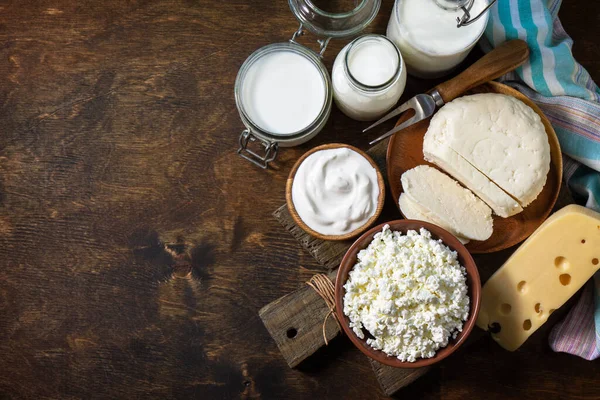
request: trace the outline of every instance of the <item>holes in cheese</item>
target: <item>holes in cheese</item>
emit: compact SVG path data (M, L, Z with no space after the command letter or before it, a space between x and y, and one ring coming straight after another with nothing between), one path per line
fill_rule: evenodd
M585 244L586 242L585 238L584 240L583 238L581 241L582 244Z
M512 306L511 305L507 303L503 303L500 308L500 310L501 314L506 315L507 315L511 312L512 308Z
M571 275L567 274L562 274L559 276L559 280L562 285L565 286L569 285L571 281Z
M501 326L499 323L495 322L488 326L489 331L493 334L497 334L501 332Z
M568 269L569 265L569 263L567 259L564 257L560 256L555 258L554 263L556 267L561 269L564 270Z
M486 283L482 288L481 313L486 316L485 320L477 320L477 325L483 329L491 330L488 322L496 322L502 326L501 332L493 334L494 340L507 350L513 351L519 348L538 328L544 324L550 314L560 307L582 287L600 267L600 236L597 228L600 223L600 214L589 209L571 204L554 214L536 230ZM511 312L507 314L502 312L502 304L511 304ZM582 246L580 238L585 238L586 243Z

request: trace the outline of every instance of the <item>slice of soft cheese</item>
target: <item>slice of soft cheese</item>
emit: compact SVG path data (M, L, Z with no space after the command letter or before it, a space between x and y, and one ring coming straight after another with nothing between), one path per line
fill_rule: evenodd
M459 185L456 181L432 167L425 165L421 165L405 172L401 178L403 190L415 203L419 204L446 226L452 227L457 236L473 240L487 240L493 232L493 223L490 208L469 190Z
M538 114L523 102L511 96L491 93L482 93L458 98L444 105L432 118L425 139L432 139L452 149L503 190L514 198L524 207L535 200L544 187L550 166L550 148L544 126ZM478 187L476 183L466 185ZM450 165L452 160L447 160Z
M455 236L461 243L465 244L469 242L469 240L459 236L457 232L450 226L446 225L428 210L412 200L406 193L402 193L399 198L399 205L402 213L406 218L428 222L436 225L446 230Z
M492 337L505 349L513 351L520 347L547 319L552 312L560 307L584 285L600 267L600 214L584 207L576 205L569 205L557 212L545 221L519 248L495 274L485 284L482 291L482 302L477 324L481 329L492 331Z
M436 140L436 135L426 135L424 140L423 149L424 159L437 165L475 193L479 197L492 208L495 213L501 217L506 218L521 212L523 209L512 197L507 194L461 156L452 149L444 144Z

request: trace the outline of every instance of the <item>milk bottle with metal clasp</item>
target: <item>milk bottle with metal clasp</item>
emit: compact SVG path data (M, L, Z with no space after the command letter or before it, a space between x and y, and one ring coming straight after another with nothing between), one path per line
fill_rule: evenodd
M342 112L351 118L362 121L371 121L377 119L387 112L396 104L403 92L406 84L406 69L402 56L394 43L389 39L381 35L370 34L361 36L344 47L335 60L332 73L334 100Z
M449 73L465 58L482 35L486 26L489 15L486 11L494 4L496 0L459 0L396 0L388 26L386 35L398 46L406 64L408 73L417 77L428 78L440 77Z

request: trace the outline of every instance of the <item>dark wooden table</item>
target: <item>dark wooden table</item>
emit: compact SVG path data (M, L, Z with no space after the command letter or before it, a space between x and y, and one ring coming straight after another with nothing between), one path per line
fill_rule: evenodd
M276 168L264 172L236 156L238 136L242 129L233 98L233 84L239 67L250 53L265 44L288 40L298 24L285 1L116 0L98 1L55 0L21 1L1 0L0 9L0 398L197 398L334 399L383 397L367 360L342 337L294 371L288 368L256 314L260 307L295 289L320 268L270 215L284 200L284 181L293 163L305 150L322 143L342 141L365 148L359 125L335 110L320 136L301 147L281 151ZM486 338L454 357L399 394L402 398L445 399L479 398L500 399L600 398L600 364L550 352L546 329L536 333L519 352L508 353ZM600 2L566 1L560 13L565 27L575 40L575 56L600 82ZM483 274L492 272L511 251L477 258ZM381 13L367 31L384 33L392 3L384 0ZM405 96L422 91L434 83L410 79ZM346 41L333 41L325 54L328 67ZM392 205L387 204L390 217L397 217Z

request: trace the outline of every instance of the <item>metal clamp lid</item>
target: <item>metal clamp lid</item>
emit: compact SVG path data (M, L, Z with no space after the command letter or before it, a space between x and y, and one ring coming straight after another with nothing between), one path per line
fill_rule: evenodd
M305 33L304 29L303 28L303 24L301 23L297 31L295 31L291 39L290 38L290 43L291 43L305 47L297 41L297 38L304 35ZM317 42L319 43L320 47L318 54L318 56L322 58L324 53L331 38L329 37L328 37L324 39L318 39Z
M340 38L349 37L358 34L370 24L377 14L380 8L381 0L354 0L354 9L348 10L342 10L334 12L324 10L315 5L316 0L288 0L291 10L301 24L317 36L329 38ZM335 2L331 2L335 6Z
M266 169L268 168L268 164L276 158L278 149L278 144L274 142L269 142L261 139L255 136L247 129L240 134L239 141L240 146L237 152L240 156L261 168ZM250 142L259 142L264 148L264 155L260 155L247 147Z

